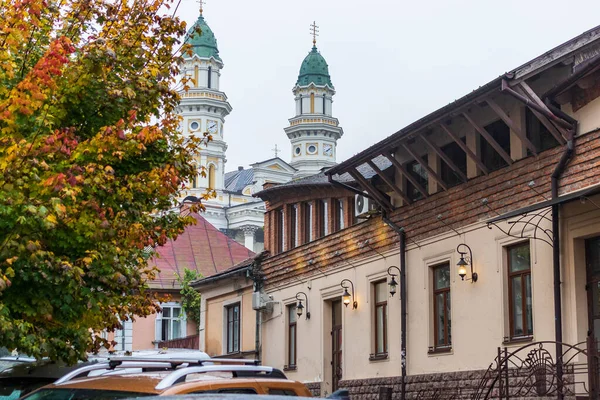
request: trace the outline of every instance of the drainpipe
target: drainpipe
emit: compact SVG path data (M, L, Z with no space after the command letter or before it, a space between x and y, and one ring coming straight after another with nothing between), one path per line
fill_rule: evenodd
M563 372L562 347L562 310L560 254L560 226L559 222L560 212L560 206L555 203L552 207L553 254L554 299L555 325L556 357L557 379L558 385L562 386ZM573 153L574 148L573 143L574 133L577 125L576 120L573 129L569 131L569 135L565 149L551 176L551 183L552 199L558 198L558 181ZM562 389L560 386L557 391L557 398L562 400L563 396Z
M399 276L401 307L401 375L402 377L400 399L402 400L406 400L406 379L407 375L406 370L406 356L407 352L406 347L407 339L407 305L406 270L406 236L403 228L399 227L393 222L384 216L383 221L398 234L399 238L400 266L400 276Z

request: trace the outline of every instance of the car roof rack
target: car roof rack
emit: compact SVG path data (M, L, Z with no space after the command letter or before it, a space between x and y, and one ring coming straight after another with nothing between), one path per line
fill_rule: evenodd
M77 378L88 376L93 371L123 369L133 368L145 371L153 371L177 370L186 370L190 368L205 368L205 370L191 373L212 372L220 371L227 372L232 372L234 377L248 377L260 375L262 376L281 379L288 379L280 370L269 367L262 367L258 366L258 360L238 359L221 359L209 358L201 359L191 358L187 359L183 358L179 359L158 358L130 357L112 357L106 362L97 363L80 367L66 374L55 382L55 384L61 384ZM188 368L179 368L185 364ZM216 364L232 364L230 365L214 365ZM184 378L187 374L182 375Z
M164 390L176 384L184 382L187 375L194 374L216 372L231 372L234 378L264 378L287 379L284 373L278 369L264 366L232 365L213 365L209 366L188 367L175 370L161 380L155 388L157 390Z

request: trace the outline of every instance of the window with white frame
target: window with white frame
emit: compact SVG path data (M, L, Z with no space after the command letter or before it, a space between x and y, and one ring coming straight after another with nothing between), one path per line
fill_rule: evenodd
M232 353L236 353L240 351L240 302L228 305L225 307L226 325L226 350L228 354Z
M166 304L161 304L162 312L158 313L155 325L155 341L163 341L181 338L186 336L186 319L184 311L179 303L164 303Z

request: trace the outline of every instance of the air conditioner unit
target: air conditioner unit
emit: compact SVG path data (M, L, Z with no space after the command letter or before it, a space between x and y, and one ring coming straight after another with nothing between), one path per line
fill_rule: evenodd
M356 194L358 195L355 195L355 206L354 208L355 212L355 216L359 216L365 214L370 211L375 209L375 205L373 201L369 198L365 196Z
M273 301L273 297L264 293L255 291L252 295L252 306L253 310L265 312L270 314L273 310L274 303L277 301Z

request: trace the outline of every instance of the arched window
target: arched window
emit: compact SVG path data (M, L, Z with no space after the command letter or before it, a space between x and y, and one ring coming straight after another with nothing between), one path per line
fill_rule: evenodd
M215 166L211 164L209 167L208 176L209 182L208 180L208 185L209 189L213 189L215 188L216 170Z

